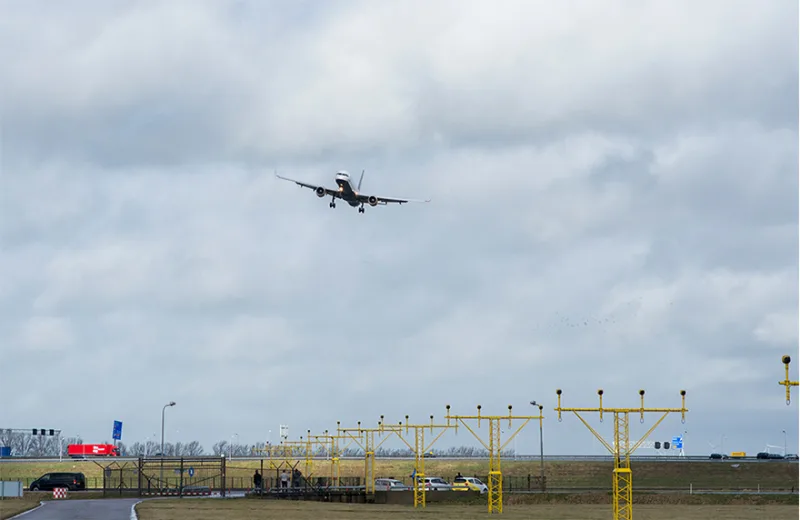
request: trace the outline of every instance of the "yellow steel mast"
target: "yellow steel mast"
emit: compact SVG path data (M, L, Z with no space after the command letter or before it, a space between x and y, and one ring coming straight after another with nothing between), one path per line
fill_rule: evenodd
M337 421L337 435L331 435L326 429L323 433L323 435L311 436L312 439L321 444L327 444L327 448L329 452L329 456L331 461L331 484L334 488L339 486L340 472L340 457L339 440L345 440L349 437L338 433L341 422Z
M640 400L640 408L604 408L602 403L603 389L597 390L600 402L599 408L561 408L561 396L562 392L559 388L556 392L558 397L558 421L561 422L561 411L573 412L580 420L614 456L613 485L613 520L632 520L632 473L630 465L630 456L667 416L670 412L681 412L681 422L685 424L685 413L688 411L685 406L685 390L680 391L682 404L680 408L644 408L644 390L639 390ZM613 447L606 442L600 434L587 423L579 412L599 412L601 423L603 418L603 412L614 414L614 443ZM644 412L664 413L641 439L631 446L629 432L629 413L640 413L640 422L644 422Z
M786 396L786 401L787 407L790 403L791 397L791 386L798 386L798 381L791 381L789 378L789 366L791 359L789 355L783 355L782 360L785 366L785 380L777 382L780 385L785 386Z
M338 433L356 443L365 452L365 482L366 494L370 496L374 495L375 489L375 479L374 475L375 465L375 452L386 439L385 438L376 445L375 444L374 433L384 431L382 426L383 415L380 421L377 428L362 428L359 420L357 428L338 428ZM358 432L358 437L354 436L351 432Z
M413 485L414 507L426 507L426 495L424 481L425 474L424 463L424 455L443 434L448 429L453 428L457 428L457 425L444 424L435 424L433 415L430 416L430 424L409 424L409 415L405 415L405 425L401 422L396 426L384 426L387 430L390 429L415 453L415 460ZM433 436L434 429L442 429L426 447L424 433L427 428ZM409 434L412 429L414 430L415 439L413 447L403 436L402 433Z
M537 416L513 416L512 411L512 406L508 404L508 415L502 416L489 416L481 415L481 405L477 405L477 416L450 415L450 405L446 405L446 418L449 426L451 419L464 425L467 429L489 452L490 460L488 490L488 513L502 513L503 508L501 458L502 451L528 423L532 419L537 419L541 422L543 418L541 413ZM487 445L475 431L467 424L464 420L477 420L477 426L479 429L482 421L489 421L489 441ZM501 421L507 421L510 429L514 420L525 420L509 437L504 444L501 440Z
M310 479L312 472L312 465L313 463L312 459L313 455L312 448L312 443L310 437L303 441L303 436L300 436L300 441L283 441L282 445L290 447L300 448L300 453L304 454L305 470L305 475L306 480ZM310 429L306 432L310 435Z

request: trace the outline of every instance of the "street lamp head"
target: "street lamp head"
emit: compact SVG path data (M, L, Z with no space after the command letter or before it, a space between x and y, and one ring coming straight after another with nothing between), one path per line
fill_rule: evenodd
M177 404L173 401L171 401L168 406L173 406Z
M529 402L531 403L530 404L533 406L537 406L537 402L534 400Z

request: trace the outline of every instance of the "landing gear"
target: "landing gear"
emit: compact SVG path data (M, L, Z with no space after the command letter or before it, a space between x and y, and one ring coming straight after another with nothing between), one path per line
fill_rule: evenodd
M335 208L336 206L335 201L332 200L329 204L330 209L331 208Z
M359 213L365 213L365 209L362 203L362 206L358 208Z

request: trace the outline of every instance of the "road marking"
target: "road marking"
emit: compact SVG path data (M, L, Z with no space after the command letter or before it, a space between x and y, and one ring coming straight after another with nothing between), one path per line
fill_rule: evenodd
M40 502L39 506L23 512L8 519L11 520L16 519L21 517L40 508L45 505L45 501L40 501Z

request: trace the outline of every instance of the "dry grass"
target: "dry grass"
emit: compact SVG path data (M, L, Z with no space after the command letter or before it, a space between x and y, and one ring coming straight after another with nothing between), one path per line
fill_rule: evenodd
M415 509L410 506L354 504L260 500L244 500L185 499L181 500L155 500L142 502L136 508L140 520L229 520L245 518L249 520L271 519L292 520L314 520L318 518L329 520L350 520L354 519L385 520L435 518L439 520L467 520L485 518L488 514L486 506L470 506L433 504L423 509ZM778 520L798 518L798 506L665 506L641 505L634 508L637 520ZM606 520L612 515L608 505L521 505L517 506L505 506L502 517L509 520L534 518L542 520Z
M39 505L41 499L37 496L25 495L21 498L3 498L0 502L0 520L5 520L23 512L34 508Z
M633 462L633 488L658 488L687 489L691 483L695 489L758 489L767 490L799 488L798 464L786 462L749 462L710 461L686 463ZM613 464L609 462L545 462L545 471L549 488L610 488ZM86 475L89 487L102 486L102 467L92 461L69 460L62 463L36 463L0 462L0 475L4 480L33 479L51 471L80 471ZM426 461L426 474L451 478L458 472L469 475L485 476L488 471L488 461L456 461L431 459ZM524 484L526 475L539 475L540 467L538 461L522 461L504 460L502 464L503 474L509 484L516 486ZM407 460L377 459L376 464L376 476L400 478L410 482L409 476L413 469L413 461ZM234 461L228 463L227 472L235 484L248 484L255 469L262 468L260 461ZM364 461L347 460L340 463L340 476L364 476ZM312 467L312 475L318 477L331 475L330 463L316 460ZM276 470L269 470L269 460L264 460L264 476L276 478ZM299 461L297 468L306 473L305 461ZM520 478L515 484L514 477Z

